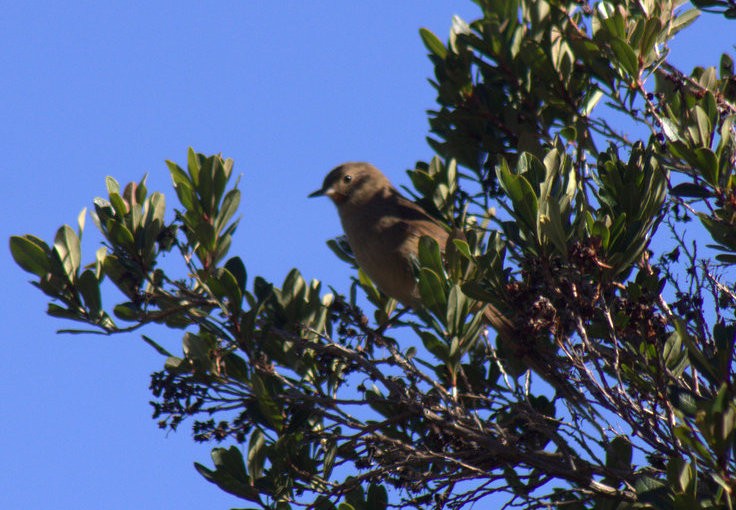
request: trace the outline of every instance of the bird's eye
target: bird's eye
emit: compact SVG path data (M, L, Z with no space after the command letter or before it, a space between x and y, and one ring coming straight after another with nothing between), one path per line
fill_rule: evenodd
M343 181L346 183L350 183L352 179L352 175L348 175L350 174L343 176Z

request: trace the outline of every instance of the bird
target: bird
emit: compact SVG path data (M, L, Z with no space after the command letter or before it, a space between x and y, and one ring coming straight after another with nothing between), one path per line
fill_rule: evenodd
M336 206L345 235L358 265L383 293L409 307L416 308L421 306L420 292L415 274L414 265L418 257L419 241L422 236L428 236L437 242L441 250L445 250L451 233L420 205L402 196L389 180L377 167L365 162L348 162L338 166L328 173L321 188L309 195L309 197L328 196ZM511 321L492 305L487 303L484 312L487 322L505 339L510 340L516 333Z
M420 205L402 196L381 171L367 162L348 162L335 167L325 177L321 188L310 194L309 197L328 196L336 206L345 235L358 265L383 293L414 309L422 306L418 283L415 273L415 262L418 258L419 242L424 235L435 239L443 253L453 235ZM486 303L483 310L485 320L498 334L497 340L518 357L524 365L538 374L569 402L585 412L590 409L580 391L571 384L565 373L554 367L550 353L532 348L511 320L492 304Z

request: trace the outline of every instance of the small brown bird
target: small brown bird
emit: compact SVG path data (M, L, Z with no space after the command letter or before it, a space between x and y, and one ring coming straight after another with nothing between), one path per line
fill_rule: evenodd
M413 261L417 258L419 241L422 236L429 236L436 240L441 249L445 249L449 235L448 231L420 206L402 196L380 170L368 163L354 162L340 165L331 171L324 180L322 188L308 196L328 196L336 205L346 237L358 264L382 292L408 306L416 307L421 305L420 296L413 268ZM514 337L514 329L510 321L491 305L487 305L485 313L488 323L509 341Z
M423 236L429 236L435 239L443 251L451 234L419 205L403 197L380 170L368 163L351 162L340 165L328 173L321 188L308 196L328 196L336 205L345 234L358 264L383 293L411 307L422 306L413 266L418 254L419 239ZM583 394L569 382L567 374L555 367L553 354L525 346L518 331L507 317L491 304L486 304L484 312L487 323L497 331L500 342L521 358L524 364L536 372L569 401L584 409L588 409Z

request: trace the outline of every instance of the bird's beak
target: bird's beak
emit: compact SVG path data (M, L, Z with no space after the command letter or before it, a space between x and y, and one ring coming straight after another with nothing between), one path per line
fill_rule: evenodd
M323 196L327 196L338 206L346 200L347 196L336 191L333 187L330 187L326 189L321 189L314 192L308 195L308 198L318 197Z

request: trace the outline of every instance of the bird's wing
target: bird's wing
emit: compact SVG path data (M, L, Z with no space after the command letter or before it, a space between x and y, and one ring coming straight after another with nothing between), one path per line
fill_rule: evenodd
M421 236L428 236L434 238L439 244L441 249L444 250L448 234L447 230L434 218L427 213L421 206L397 194L395 204L395 217L400 219L398 223L401 229L411 236L418 240Z

